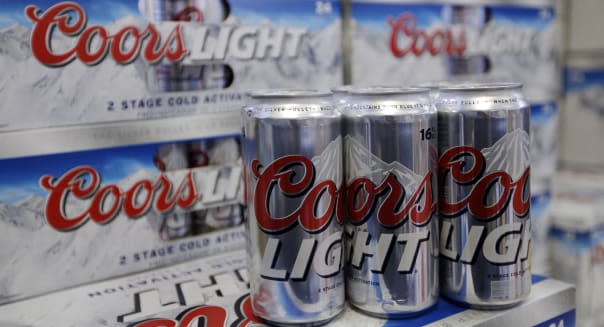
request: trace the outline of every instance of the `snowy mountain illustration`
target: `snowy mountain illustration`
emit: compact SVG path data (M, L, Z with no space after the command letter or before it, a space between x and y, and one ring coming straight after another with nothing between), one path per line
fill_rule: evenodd
M353 20L350 25L351 26L352 48L352 76L354 84L365 85L392 85L416 83L432 80L439 80L445 78L447 74L445 65L442 57L429 55L419 56L408 55L403 58L394 57L389 46L390 33L386 31L369 31L360 22ZM366 63L376 62L377 59L380 64L372 65ZM434 29L434 27L427 30Z
M339 135L334 141L330 142L321 154L312 158L311 160L316 168L316 181L331 180L335 182L338 187L340 186L343 176L342 165L342 139Z
M138 118L142 113L138 110L108 110L108 103L113 100L118 108L122 101L152 96L155 91L147 85L148 76L156 67L144 62L140 57L131 64L119 65L109 56L96 66L87 66L77 59L59 68L44 66L32 55L29 42L31 30L23 25L15 24L0 31L0 68L4 74L0 78L0 96L5 104L0 107L0 125L7 130L95 122L118 121ZM341 52L338 45L341 37L341 22L337 20L322 30L308 32L302 39L297 57L291 58L284 55L278 59L242 60L225 59L234 71L234 83L227 91L243 91L254 88L289 87L311 86L315 88L327 88L341 83ZM129 25L144 29L148 22L141 17L127 16L105 25L107 30L114 34L121 27ZM75 39L54 32L51 42L52 48L59 52L71 48ZM186 46L193 46L197 34L194 26L183 27ZM173 110L168 107L144 114L170 115ZM209 109L202 106L194 109L200 112ZM239 103L232 103L232 108L239 108Z
M394 173L399 181L405 188L408 192L412 192L417 189L423 178L422 176L398 162L387 163L383 161L378 157L373 154L362 144L354 138L349 135L345 136L346 172L354 172L347 175L347 183L351 182L355 176L371 176L374 183L379 184L388 173Z
M508 133L502 137L490 147L482 149L481 152L485 158L486 162L486 172L498 171L504 171L511 175L513 180L518 180L525 170L530 164L530 157L529 146L530 142L528 133L520 128Z
M341 83L341 69L342 61L339 43L341 36L341 21L338 19L324 29L316 31L310 31L303 37L296 57L292 58L285 56L282 52L282 57L275 59L269 59L249 61L233 60L231 65L234 71L236 87L243 89L252 89L260 87L276 88L291 87L299 87L303 85L314 88L327 88ZM264 26L275 27L269 22L264 22Z
M45 223L43 213L45 202L43 198L33 195L13 205L0 202L0 224L3 223L18 228L30 231L36 231L44 227Z
M20 24L16 24L11 27L0 29L0 58L7 57L13 60L19 60L31 56L28 42L30 30L26 27Z
M110 275L118 270L127 271L128 267L120 266L118 248L124 256L137 249L152 249L160 242L158 229L150 221L159 221L157 214L150 212L146 217L137 220L128 218L121 213L110 223L102 226L90 221L74 232L60 232L47 225L43 215L46 200L35 195L13 205L0 204L0 226L3 230L4 237L0 242L0 262L5 263L5 268L0 273L0 302L17 295L19 291L31 289L47 289L61 285L48 285L48 280L40 277L40 270L50 271L71 283L80 283ZM125 189L142 178L151 179L158 173L148 170L140 170L118 183L121 189ZM74 215L82 212L88 207L90 200L76 200L71 196L66 205L68 215ZM109 246L112 250L108 251Z
M480 30L466 28L467 44L466 54L487 55L489 60L489 75L504 76L508 79L523 83L525 95L529 98L538 98L555 94L559 87L559 78L556 63L555 45L556 39L556 28L553 23L538 31L521 29L505 22L495 22L488 29ZM352 78L354 84L364 85L389 84L387 85L422 83L432 80L441 80L450 78L448 56L444 54L433 56L426 51L420 57L409 54L398 58L393 55L390 48L390 29L384 16L383 29L370 30L363 20L351 20L352 58ZM512 41L518 35L525 35L533 32L529 48L522 51L511 47L517 47L520 41ZM429 35L438 30L447 29L443 21L438 21L424 29ZM399 46L408 47L411 42L410 37L401 36ZM513 45L495 43L491 40L499 40L504 34ZM485 32L495 35L486 39L480 36ZM376 65L366 64L372 62L380 62ZM540 76L539 80L533 77Z
M31 53L29 41L30 31L20 24L0 30L0 68L3 72L0 82L0 96L3 100L3 104L0 108L1 125L9 125L11 129L59 125L88 122L94 122L135 118L136 111L107 112L107 100L128 98L133 94L146 94L144 79L146 67L140 60L128 65L120 65L108 58L97 66L87 66L76 60L60 68L53 68L42 65ZM114 31L116 26L123 26L129 24L136 26L144 26L144 21L130 15L112 23L107 28ZM51 42L53 49L66 49L72 45L73 39L55 33ZM114 87L117 85L124 85L129 87Z

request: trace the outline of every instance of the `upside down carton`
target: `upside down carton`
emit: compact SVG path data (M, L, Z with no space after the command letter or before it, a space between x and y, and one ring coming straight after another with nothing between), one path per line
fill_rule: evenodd
M0 25L0 143L0 286L0 304L59 289L155 268L244 246L241 203L240 110L246 91L252 88L293 87L325 87L341 84L340 36L339 1L322 1L320 7L313 1L294 0L284 1L263 0L133 1L3 1Z
M246 255L244 251L234 251L129 276L82 286L6 305L0 307L0 326L37 326L41 324L51 327L108 326L115 327L161 327L226 326L232 327L265 326L252 312L252 300L249 296L249 281L246 266ZM451 327L472 326L575 326L574 289L571 285L556 280L533 276L533 289L529 298L520 305L511 309L491 311L467 309L441 299L434 309L415 317L400 320L384 320L364 315L347 307L342 314L327 325L336 327L399 326L403 324L410 326L447 326Z

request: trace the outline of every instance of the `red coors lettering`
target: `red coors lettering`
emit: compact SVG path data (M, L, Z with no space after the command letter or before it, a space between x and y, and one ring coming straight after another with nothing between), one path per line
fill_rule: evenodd
M391 171L377 187L371 180L365 177L360 177L352 181L348 187L347 203L350 220L353 225L358 225L363 223L369 218L369 214L378 199L383 196L385 197L377 209L377 220L383 226L389 228L394 228L402 224L408 216L416 226L426 225L436 208L436 204L433 199L432 185L431 181L432 177L432 172L428 172L422 180L420 185L409 198L406 204L401 209L397 211L399 202L407 197L407 192L405 188Z
M252 173L257 179L253 202L257 222L260 228L267 233L280 234L299 224L302 229L309 233L317 233L323 231L330 223L335 214L338 224L342 224L343 220L341 199L343 192L343 188L338 189L335 182L331 180L325 180L313 185L315 173L314 164L306 157L299 155L290 155L279 158L262 170L259 160L252 161ZM311 263L318 275L325 277L333 276L340 271L341 251L333 251L334 247L341 242L342 232L334 232L319 243L316 238L307 238L302 241L294 264L291 271L283 269L274 269L274 264L278 259L281 246L281 241L277 238L268 238L263 259L261 276L267 279L278 280L305 280ZM276 189L290 197L302 197L301 204L295 211L284 217L273 217L270 212L268 206L271 196ZM317 206L322 197L326 197L328 205L321 216L316 213ZM294 181L294 167L303 167L303 172L298 181ZM333 256L337 257L332 263L328 263Z
M36 5L28 5L25 10L26 17L33 23L31 38L31 48L34 56L43 64L49 66L64 66L77 59L88 65L95 65L99 63L109 54L118 64L127 64L135 60L142 51L144 60L150 63L155 63L165 58L171 62L179 62L189 53L185 47L182 32L180 25L176 25L163 43L159 31L150 23L144 30L140 30L135 26L129 25L122 28L112 35L103 26L97 25L87 26L87 15L79 4L72 2L59 2L43 12ZM72 49L56 50L52 45L54 33L60 33L68 37L77 37ZM100 43L95 48L91 47L94 42ZM130 44L129 48L125 47L126 41Z
M466 146L457 146L451 148L442 154L439 163L439 174L442 181L448 178L454 183L461 185L473 185L468 195L457 202L451 203L447 202L445 196L441 192L439 211L445 217L456 219L466 211L476 219L485 222L497 218L510 206L517 218L526 218L529 212L530 204L530 197L528 193L528 186L530 167L526 168L518 180L514 181L508 173L503 171L493 171L483 176L486 160L481 152L474 147ZM451 243L454 231L454 226L450 220L443 220L441 227L441 238L440 251L442 257L468 264L473 264L477 257L476 253L481 249L486 260L497 265L506 265L513 264L519 256L523 260L528 259L529 249L530 230L521 222L508 223L497 227L488 233L485 226L472 225L468 233L468 240L460 253L450 249L447 245ZM487 203L487 196L493 188L499 189L498 196L493 203ZM499 245L505 239L507 251L501 253L498 249ZM514 234L522 236L519 238L508 237Z
M173 209L177 206L184 209L193 205L200 197L196 188L192 172L190 171L186 174L179 186L175 189L170 180L162 173L156 182L145 180L139 180L126 190L122 190L119 186L111 184L101 186L101 178L96 170L89 166L80 166L72 169L57 179L49 175L41 176L40 185L49 192L45 209L45 216L50 226L60 231L68 231L80 227L90 219L99 224L107 224L112 220L122 211L129 218L138 218L145 214L152 205L158 213L165 213ZM71 200L85 200L91 199L89 207L78 214L68 215L67 207ZM104 204L110 199L111 206L107 208Z
M465 32L461 31L459 35L455 35L451 29L444 30L438 29L431 32L420 29L417 25L417 20L413 13L405 12L394 19L388 16L387 21L391 28L390 41L390 47L392 54L396 57L403 57L408 54L419 56L427 52L433 56L440 54L453 55L462 55L466 48L466 43Z
M256 160L252 162L252 172L258 180L254 197L254 207L256 218L261 229L268 233L280 233L290 228L298 222L304 230L310 233L320 232L329 224L336 210L338 200L342 195L342 189L338 190L334 181L328 180L323 181L310 188L314 180L315 168L312 162L306 157L299 155L291 155L277 159L260 172L260 163ZM268 207L269 199L276 185L281 192L290 196L304 196L299 208L285 217L273 217L270 213ZM322 215L316 216L315 208L323 195L327 197L329 205ZM294 174L293 166L301 166L305 171L299 182L291 182ZM338 208L336 216L340 224L343 220L342 209Z
M351 225L360 225L366 222L371 215L371 210L380 197L385 197L377 208L377 222L383 227L394 230L409 218L415 226L423 226L430 222L431 217L436 210L437 204L433 199L432 172L428 170L417 189L409 197L405 188L392 172L388 173L381 183L376 186L368 177L359 177L352 181L348 187L347 199L349 216ZM383 274L388 260L387 254L394 244L404 244L401 257L396 271L402 273L410 273L413 269L416 257L422 242L427 242L430 238L429 229L414 233L380 233L375 248L371 246L371 234L366 231L358 231L348 235L353 241L348 243L350 256L350 264L357 269L362 269L367 256L374 257L370 268L372 272ZM401 200L406 200L406 205L400 206Z
M228 309L222 306L212 305L202 305L189 308L180 313L176 319L158 318L149 319L132 325L132 327L184 327L197 326L200 321L206 322L204 326L212 327L217 326L227 326L229 315ZM229 325L232 327L244 327L256 324L262 322L252 313L251 301L248 293L237 300L234 305L236 313L236 320Z
M524 172L518 180L513 181L511 176L506 172L500 171L494 171L482 176L486 160L480 151L475 148L467 146L456 146L443 153L439 161L439 173L441 181L446 179L449 173L453 182L460 185L473 184L473 188L467 196L455 203L448 203L444 194L440 193L440 213L445 216L452 217L458 216L466 210L478 219L487 220L495 218L506 209L511 199L512 207L516 216L523 217L528 214L530 206L530 197L528 193L528 186L530 167L526 168ZM486 194L496 186L500 186L501 191L498 199L493 203L486 203ZM471 167L465 167L468 165L464 157L469 157L473 163Z

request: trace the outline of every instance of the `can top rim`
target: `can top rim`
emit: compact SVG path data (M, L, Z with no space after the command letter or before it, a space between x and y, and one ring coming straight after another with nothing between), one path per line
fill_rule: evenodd
M499 83L487 82L483 83L477 82L468 82L464 83L439 86L440 91L470 92L479 91L492 91L501 90L520 89L524 86L522 83L510 82L503 82Z
M430 91L428 88L412 87L399 87L377 86L369 87L354 88L349 91L349 94L356 95L395 95L416 94L427 93Z
M259 99L282 98L300 98L319 97L323 97L330 96L333 94L329 91L306 89L267 89L265 90L257 90L248 92L247 95L252 98Z
M336 93L348 93L355 87L351 85L344 85L340 86L331 88L331 92L335 94Z

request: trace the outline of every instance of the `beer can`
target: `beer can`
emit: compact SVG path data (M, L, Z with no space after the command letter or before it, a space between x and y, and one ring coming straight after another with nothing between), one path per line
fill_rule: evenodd
M227 165L237 163L240 159L240 147L236 137L230 137L214 140L206 140L188 143L188 154L189 168L197 168L209 166L224 166L218 170L218 174L228 173L230 169ZM200 234L235 226L241 224L243 219L243 211L240 204L229 204L208 209L198 210L192 213L194 216L192 226L193 234ZM220 181L212 186L216 189L228 188L228 181Z
M188 160L186 144L165 144L158 147L153 159L156 167L163 172L173 171L188 168ZM181 238L191 234L192 227L193 213L172 212L162 216L159 231L160 237L164 240L169 240Z
M484 29L488 22L490 17L490 8L483 5L470 4L466 5L460 4L448 4L443 6L443 19L446 24L452 26L457 26L461 25L478 30ZM484 73L489 70L489 60L486 55L480 54L464 54L460 55L449 55L447 59L448 76L476 74Z
M205 64L169 64L161 63L147 73L148 86L151 91L169 92L182 91L195 91L200 90L223 89L229 87L233 80L233 70L229 65L222 62L213 62ZM230 8L228 2L224 0L139 0L139 11L151 21L158 22L170 21L197 24L220 24L230 15Z
M295 90L252 91L249 95L249 102L242 110L244 125L242 138L247 214L250 289L253 310L256 315L273 324L322 324L337 316L344 308L344 279L342 266L343 182L341 123L340 115L334 108L330 92Z
M347 216L345 229L347 298L353 307L369 315L385 318L398 318L417 314L435 305L438 295L438 220L435 216L437 205L437 116L428 89L410 88L371 87L352 89L349 93L348 102L343 112L344 127L345 177L347 188L346 210Z
M530 214L530 173L529 128L530 109L522 93L522 85L513 83L470 83L441 87L437 102L439 135L439 211L441 228L440 241L440 270L441 294L461 304L480 309L500 309L516 305L528 296L531 287L530 260L531 225Z
M211 24L220 23L226 19L230 12L230 7L227 0L139 0L138 4L139 10L144 16L153 21L182 21L200 23L209 23Z

